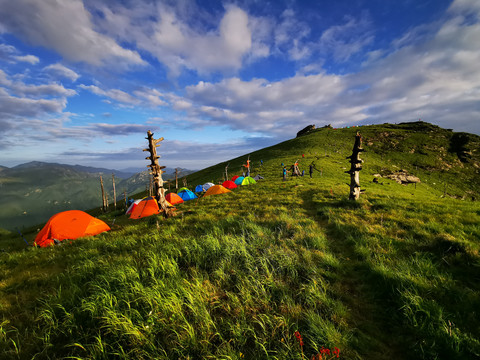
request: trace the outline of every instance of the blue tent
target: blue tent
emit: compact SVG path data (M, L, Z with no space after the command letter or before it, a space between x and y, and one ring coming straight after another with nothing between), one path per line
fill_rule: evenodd
M239 177L234 181L236 185L241 185L244 179L244 178L245 177L241 176Z
M182 191L181 191L176 195L178 195L185 201L196 199L197 197L193 192L187 189Z
M196 186L194 191L198 193L199 192L203 192L203 187L202 185L198 185Z

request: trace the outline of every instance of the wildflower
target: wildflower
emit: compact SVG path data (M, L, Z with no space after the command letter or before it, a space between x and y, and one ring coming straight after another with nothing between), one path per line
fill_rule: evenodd
M303 341L302 337L299 331L296 331L294 334L297 339L298 343L299 341L300 346L302 346L302 348L304 344Z
M336 347L334 347L333 355L334 353L336 356L336 358L339 358L340 349L339 349Z

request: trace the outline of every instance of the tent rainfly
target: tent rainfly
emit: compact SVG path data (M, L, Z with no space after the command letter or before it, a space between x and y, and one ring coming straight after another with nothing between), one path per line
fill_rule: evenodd
M46 247L67 239L72 240L82 237L91 236L110 230L110 227L104 222L80 210L71 210L54 214L48 221L42 229L37 235L35 239L34 244L41 247Z
M153 197L148 197L143 199L142 199L133 210L130 215L130 219L138 219L156 214L158 214L161 212L157 202Z
M171 193L173 192L166 194L165 198L170 204L174 205L179 204L184 202L184 201L180 196L175 193Z
M178 195L183 201L187 201L192 200L198 198L193 192L187 189L179 192L178 191Z
M211 187L215 185L214 184L210 182L208 182L203 185L203 190L206 191Z
M204 185L198 185L196 186L194 191L197 193L202 192L204 191L203 186Z
M215 185L211 187L210 187L204 195L204 196L208 196L230 192L232 192L221 185Z
M222 186L230 190L232 190L238 187L237 186L233 181L228 180L224 182L223 182Z

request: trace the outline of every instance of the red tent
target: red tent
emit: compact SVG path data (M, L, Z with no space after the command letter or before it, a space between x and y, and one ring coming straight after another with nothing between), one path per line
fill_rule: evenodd
M226 188L231 190L236 188L238 186L232 181L226 180L228 181L223 182L222 186Z
M37 235L34 242L37 246L44 247L54 244L55 240L62 241L66 239L74 240L80 237L92 236L110 230L110 227L104 222L80 210L71 210L58 213L52 216Z
M239 176L240 175L236 175L232 177L231 181L235 181Z

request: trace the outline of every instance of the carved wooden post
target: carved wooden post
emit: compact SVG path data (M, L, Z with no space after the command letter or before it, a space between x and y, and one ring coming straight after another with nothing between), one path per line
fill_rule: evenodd
M113 191L114 203L114 210L116 210L116 194L115 181L114 174L112 174Z
M350 185L350 189L349 200L358 200L360 193L365 191L360 189L359 176L359 171L362 170L362 165L363 161L359 157L360 153L365 150L361 147L362 143L362 139L360 133L357 132L354 145L352 152L352 155L347 157L347 159L350 159L351 167L349 171L346 171L346 173L350 174L351 180Z
M159 142L163 141L165 139L163 137L159 139L153 139L153 133L149 130L147 133L147 139L149 143L149 148L142 150L150 152L150 156L145 158L151 160L151 164L146 166L151 168L151 173L153 176L153 180L155 188L155 197L158 203L161 210L163 210L165 218L173 215L173 211L168 207L165 198L165 189L163 188L162 169L166 167L158 165L158 160L160 157L157 153L156 148L160 146Z

